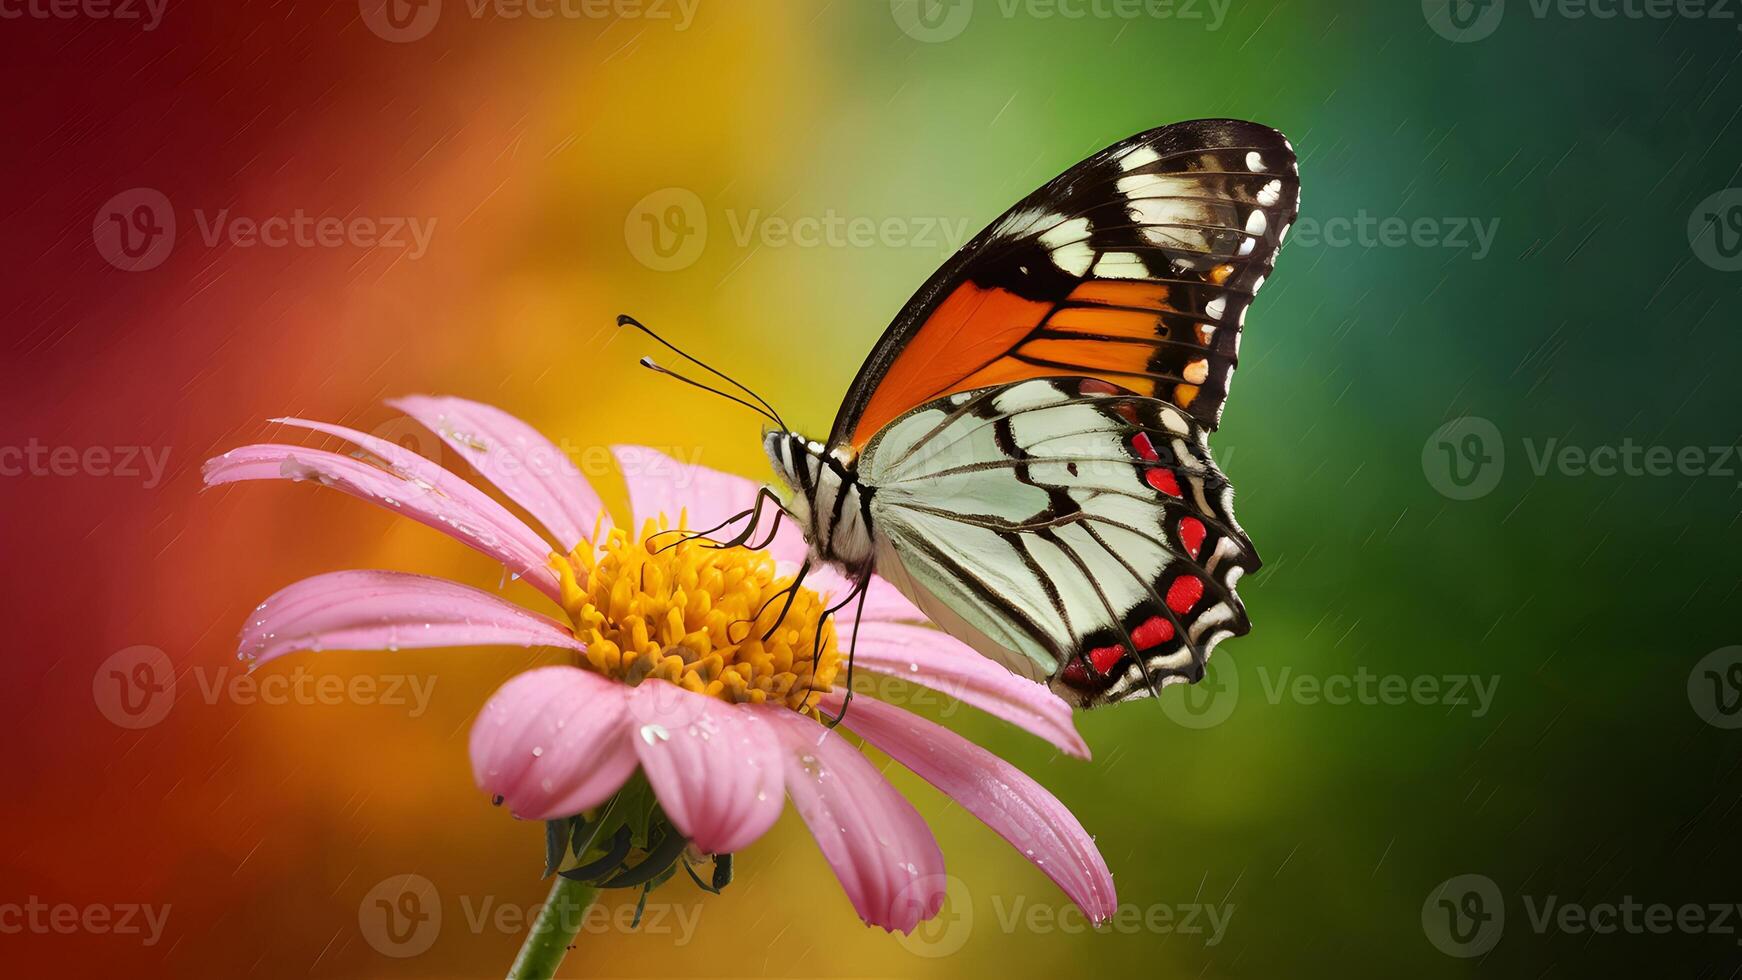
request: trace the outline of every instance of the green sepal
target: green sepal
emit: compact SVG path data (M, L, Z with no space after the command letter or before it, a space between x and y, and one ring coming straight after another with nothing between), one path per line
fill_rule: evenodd
M546 821L546 840L544 877L548 878L562 868L569 852L577 818L570 817L557 820Z
M547 821L546 848L546 874L556 873L603 888L655 888L671 879L688 842L660 809L655 793L643 774L637 771L612 798L596 810L564 820Z

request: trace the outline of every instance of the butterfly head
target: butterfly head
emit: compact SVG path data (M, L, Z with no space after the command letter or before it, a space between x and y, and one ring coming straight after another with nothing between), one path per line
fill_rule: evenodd
M787 510L802 527L810 527L810 493L805 488L810 485L807 479L812 471L807 463L811 442L800 434L776 429L766 429L763 438L763 447L770 460L779 483L777 489Z
M779 480L783 506L801 528L815 558L852 571L868 568L873 548L868 503L873 489L859 482L851 450L831 448L795 432L775 429L764 432L764 446Z

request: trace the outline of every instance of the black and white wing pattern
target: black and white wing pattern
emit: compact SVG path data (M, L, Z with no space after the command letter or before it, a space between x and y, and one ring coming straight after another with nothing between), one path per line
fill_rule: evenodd
M1165 683L1199 680L1215 643L1250 628L1234 586L1260 562L1232 513L1232 490L1209 456L1205 424L1181 407L1089 376L1029 380L948 395L908 412L881 430L863 450L858 467L874 493L870 505L879 570L941 625L1019 674L1048 681L1059 694L1085 707L1156 694Z

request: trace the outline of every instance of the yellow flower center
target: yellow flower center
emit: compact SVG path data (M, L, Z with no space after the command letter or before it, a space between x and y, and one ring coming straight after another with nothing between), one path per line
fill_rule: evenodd
M578 665L634 686L652 677L733 703L779 703L815 717L821 696L830 692L841 662L833 622L823 624L820 643L816 633L825 603L815 591L800 586L782 617L794 577L778 574L775 560L766 552L741 547L717 548L701 539L667 528L664 517L657 523L648 521L638 539L614 527L603 541L583 542L568 556L553 555L551 561L560 578L563 604L586 651Z

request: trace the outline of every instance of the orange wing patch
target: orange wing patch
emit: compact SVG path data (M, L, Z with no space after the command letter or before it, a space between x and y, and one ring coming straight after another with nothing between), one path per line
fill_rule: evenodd
M1169 304L1173 294L1168 284L1131 280L1092 279L1079 284L1057 308L1044 301L1026 299L1006 289L963 283L941 302L888 371L859 420L851 442L860 449L880 429L911 408L954 393L1042 377L1081 376L1101 379L1121 389L1190 406L1207 374L1208 343L1214 327Z
M1129 307L1140 309L1168 309L1169 285L1133 280L1091 279L1080 284L1068 296L1068 300L1079 303Z
M938 305L891 366L869 402L854 431L852 445L861 448L879 430L907 410L946 394L969 389L961 383L982 368L1004 357L1040 324L1051 308L1051 303L1026 299L1002 288L983 288L965 281Z
M1147 373L1155 349L1152 345L1133 342L1113 342L1096 339L1069 339L1043 338L1024 343L1018 350L1022 356L1047 363L1038 366L1041 373L1058 374L1062 372L1092 376L1125 375L1141 377Z
M1145 310L1097 307L1068 307L1053 314L1045 324L1050 328L1087 334L1148 340L1156 337L1159 329L1159 316L1154 312Z

